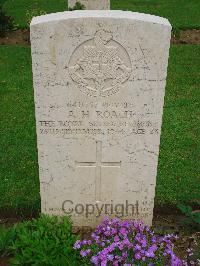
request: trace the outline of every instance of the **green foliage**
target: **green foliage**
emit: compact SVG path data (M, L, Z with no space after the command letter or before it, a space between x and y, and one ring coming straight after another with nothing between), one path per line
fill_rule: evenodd
M35 8L37 9L28 10L26 13L26 17L27 25L28 28L30 24L33 17L42 16L40 15L44 15L47 13L43 10L39 9Z
M1 0L0 3L0 36L3 36L5 32L12 29L13 27L13 22L11 17L7 15L4 9L3 10L3 5L5 1L3 1Z
M182 204L178 204L177 206L186 217L183 222L184 225L189 226L189 227L191 230L195 230L200 231L200 211L198 210L199 211L194 211L191 206L184 205Z
M13 242L16 236L15 227L10 228L6 228L2 226L0 228L0 257L8 256L10 253L10 247L12 244L12 240Z
M72 234L72 228L71 223L67 217L62 218L52 217L42 215L40 218L29 221L24 222L20 224L16 227L16 237L12 244L10 248L12 257L11 261L11 265L18 265L23 266L27 265L44 266L58 266L77 265L79 260L79 256L77 252L73 248L73 244L78 238Z
M78 10L84 10L85 8L85 6L78 1L77 1L74 6L73 8L69 8L69 11Z

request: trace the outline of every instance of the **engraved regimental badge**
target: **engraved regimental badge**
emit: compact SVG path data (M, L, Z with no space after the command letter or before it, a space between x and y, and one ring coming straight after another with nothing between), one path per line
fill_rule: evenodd
M99 29L96 33L93 39L85 42L80 45L73 53L70 59L69 66L69 73L72 79L78 86L83 93L89 96L94 97L100 96L105 97L112 95L118 92L121 88L123 83L125 83L129 78L132 70L130 58L127 52L123 46L114 40L111 32L103 29Z

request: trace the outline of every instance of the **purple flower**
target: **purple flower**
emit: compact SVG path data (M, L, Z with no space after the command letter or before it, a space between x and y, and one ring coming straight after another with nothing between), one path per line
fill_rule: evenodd
M112 224L119 224L120 223L120 219L118 218L113 218L112 222L114 223Z
M154 258L155 256L155 254L153 253L154 252L149 250L145 252L145 256L150 258Z
M121 252L124 248L124 247L123 243L120 243L119 242L118 247Z
M120 234L123 236L126 236L127 234L127 230L125 228L121 228L120 230Z
M114 228L111 229L111 234L114 235L118 234L117 233L117 230Z
M90 261L95 265L98 265L98 257L96 256L92 256Z
M128 254L128 252L126 251L124 252L122 252L122 258L125 259L127 258Z
M91 240L83 240L82 243L82 245L91 245L92 244Z
M151 252L155 252L158 248L159 247L155 244L153 244L153 245L149 247L148 251Z
M142 256L141 255L138 251L135 255L135 259L138 260L140 260Z
M136 250L140 251L141 250L141 246L138 244L136 244L134 248L135 251L138 251Z
M108 248L110 253L111 252L115 249L115 247L118 245L116 243L112 243Z
M115 236L114 238L114 242L119 242L120 240L119 236Z
M140 241L141 235L142 234L138 233L135 235L135 240L138 241Z
M122 224L123 227L129 228L131 225L130 221L123 221Z
M82 257L86 257L87 255L87 253L83 250L81 250L80 254Z
M144 264L150 266L155 266L158 260L162 259L165 266L188 266L187 262L177 257L173 251L174 249L174 241L178 238L172 234L161 237L156 235L150 228L142 222L133 220L127 221L121 221L117 218L110 220L109 218L105 218L92 234L92 240L84 240L82 241L78 240L74 245L74 249L82 249L79 254L85 258L85 262L90 261L93 265L100 266L112 265L115 266L123 265L130 266L134 264ZM188 254L187 257L192 256L192 249L187 249ZM192 260L189 265L197 265Z
M153 236L151 240L153 244L154 243L157 243L157 237L155 236Z
M107 260L103 260L101 263L101 266L107 266Z
M171 258L171 266L182 266L183 265L181 260L173 254Z
M91 234L93 235L91 235L94 240L97 241L100 237L94 233Z
M147 242L146 239L142 239L140 242L142 246L142 247L146 247L147 246Z
M105 245L105 243L104 242L100 242L100 244L103 248Z
M86 257L90 254L91 250L89 249L85 250L81 250L80 254L82 257Z
M173 256L174 255L172 250L170 249L165 249L165 252L163 253L170 254L168 255Z
M133 244L130 242L128 238L125 238L123 241L124 248L125 247L129 248L127 249L132 249L133 248Z
M110 254L112 255L108 255L107 258L109 261L113 261L114 255Z
M140 250L140 252L143 256L145 254L145 250Z
M79 240L78 239L75 243L73 248L76 249L80 249L82 244L83 243Z
M105 236L111 236L111 232L109 231L105 231Z

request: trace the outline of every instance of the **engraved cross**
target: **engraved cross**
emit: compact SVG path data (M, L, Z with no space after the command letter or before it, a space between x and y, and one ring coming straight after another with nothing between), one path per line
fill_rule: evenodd
M74 162L76 163L76 167L95 167L95 191L96 201L100 201L101 199L101 169L107 167L115 167L120 168L121 166L121 161L119 162L102 162L102 143L101 141L97 141L96 144L96 162Z

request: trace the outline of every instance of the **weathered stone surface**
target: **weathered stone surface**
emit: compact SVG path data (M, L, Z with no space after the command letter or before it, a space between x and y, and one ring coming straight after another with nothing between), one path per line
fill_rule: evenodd
M75 226L95 226L105 214L127 218L142 219L150 225L152 221L158 158L167 69L171 27L166 19L153 16L129 12L115 11L75 11L48 15L34 18L31 24L31 36L37 134L41 191L42 212L57 215L64 215L70 212Z
M110 0L80 0L77 2L79 2L84 5L86 10L109 10L110 8ZM78 0L68 0L68 8L73 8L75 5L77 1Z

